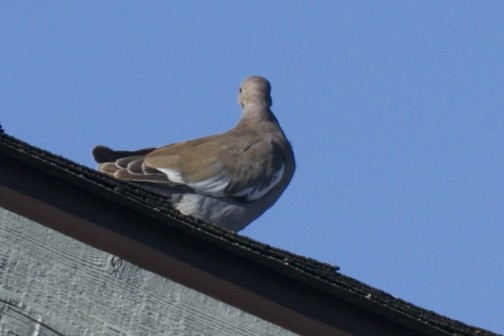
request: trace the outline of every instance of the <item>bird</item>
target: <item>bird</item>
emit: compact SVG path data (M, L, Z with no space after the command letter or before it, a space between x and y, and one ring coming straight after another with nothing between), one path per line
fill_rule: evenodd
M226 132L171 144L157 148L155 147L131 151L115 150L105 146L96 146L92 152L99 171L116 179L136 182L166 194L169 198L172 206L184 215L195 217L206 222L235 232L240 231L260 216L276 202L290 183L294 174L296 164L292 147L272 110L271 85L267 79L259 76L249 76L242 82L239 90L238 101L242 110L241 116L236 126Z

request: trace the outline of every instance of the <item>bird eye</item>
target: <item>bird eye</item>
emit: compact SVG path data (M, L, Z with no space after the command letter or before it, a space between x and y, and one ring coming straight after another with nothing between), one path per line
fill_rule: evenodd
M240 94L242 92L242 88L240 86L239 91Z

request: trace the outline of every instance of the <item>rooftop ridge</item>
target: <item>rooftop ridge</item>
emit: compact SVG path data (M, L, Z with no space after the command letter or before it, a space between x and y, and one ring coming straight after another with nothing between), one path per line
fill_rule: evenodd
M97 195L131 208L154 219L167 223L176 229L184 231L209 243L265 266L274 271L306 284L320 291L402 324L433 335L498 335L489 331L468 325L414 305L338 272L339 267L325 263L264 244L244 236L181 214L170 206L167 196L143 187L135 183L119 181L63 157L31 145L4 133L0 124L0 155L4 155L64 180Z

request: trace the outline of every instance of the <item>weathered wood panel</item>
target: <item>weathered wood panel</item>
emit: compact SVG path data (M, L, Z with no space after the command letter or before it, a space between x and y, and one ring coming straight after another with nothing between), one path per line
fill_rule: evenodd
M295 335L286 330L165 278L139 268L114 256L93 248L13 213L0 208L0 335L32 335L36 336L75 335L185 335Z

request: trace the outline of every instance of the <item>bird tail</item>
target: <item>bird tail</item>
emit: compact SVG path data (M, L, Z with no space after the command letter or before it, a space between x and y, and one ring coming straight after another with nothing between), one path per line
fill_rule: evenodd
M134 156L142 156L148 154L156 148L148 148L142 149L135 151L116 151L108 147L104 146L96 146L92 152L94 159L97 163L101 163L114 162L122 158Z

